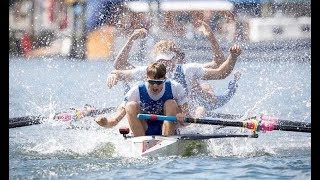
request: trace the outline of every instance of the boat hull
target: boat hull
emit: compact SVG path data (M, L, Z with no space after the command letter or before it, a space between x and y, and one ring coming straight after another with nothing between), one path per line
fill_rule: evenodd
M231 134L225 133L227 134L217 134L205 135L195 134L183 135L167 136L169 137L161 136L148 136L130 137L126 137L126 141L131 142L131 152L133 152L133 156L138 157L142 157L173 156L187 156L203 154L209 154L208 146L209 148L209 139L220 138L258 138L258 135L254 133L252 134Z
M160 136L143 136L139 137L129 138L128 141L131 141L132 147L132 151L135 157L147 157L168 156L189 156L201 153L207 153L208 140L189 140L181 139L181 136L172 136L168 137Z

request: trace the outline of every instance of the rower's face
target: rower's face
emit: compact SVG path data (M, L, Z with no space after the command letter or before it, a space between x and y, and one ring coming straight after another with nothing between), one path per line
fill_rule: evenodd
M151 76L147 77L148 89L152 95L158 95L162 90L164 85L165 79L166 78L162 78L156 79L153 77L149 77Z

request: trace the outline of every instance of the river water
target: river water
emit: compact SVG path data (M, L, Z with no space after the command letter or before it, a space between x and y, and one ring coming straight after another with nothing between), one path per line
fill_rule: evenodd
M311 179L311 133L275 131L259 133L259 138L211 139L209 145L210 152L204 154L196 154L184 157L176 156L149 158L131 158L128 149L121 144L122 138L118 131L119 127L127 124L126 119L114 128L108 129L100 127L89 118L83 128L73 128L68 124L47 119L42 124L9 129L9 179L142 179L281 179ZM9 117L17 117L31 115L41 115L48 116L53 113L63 111L71 107L81 107L86 104L91 104L98 108L116 106L124 96L121 83L110 90L106 86L106 78L112 67L112 61L85 61L69 60L61 57L28 59L10 57L9 64ZM229 103L216 111L224 113L241 114L253 114L262 113L279 117L286 120L311 122L311 46L298 49L286 46L290 48L276 49L269 53L253 50L243 51L235 67L235 71L240 71L242 75L237 93ZM221 93L226 89L228 81L232 79L231 75L225 79L217 81L209 81L214 84L216 93ZM192 127L192 131L210 133L214 129L206 125Z

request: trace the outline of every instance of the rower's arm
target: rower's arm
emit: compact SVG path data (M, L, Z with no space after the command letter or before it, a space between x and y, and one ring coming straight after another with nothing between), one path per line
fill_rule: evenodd
M216 68L220 66L224 61L225 60L224 55L220 47L214 34L212 30L208 24L201 20L199 20L199 23L201 23L201 25L199 29L201 31L208 37L211 44L212 51L213 57L212 61L203 65L205 66L203 67L208 68Z
M176 115L178 122L181 126L185 126L190 124L187 123L182 122L184 121L185 117L191 117L190 114L188 103L184 103L184 104L179 106L179 107L181 111L181 112ZM180 119L182 120L179 120Z
M237 58L241 53L241 48L237 45L235 45L230 48L230 54L227 59L227 60L223 62L219 68L213 69L205 68L205 70L204 75L202 79L205 80L214 80L223 79L227 77L232 71L234 67L237 60Z
M129 81L133 80L133 70L114 70L108 75L107 80L107 85L110 89L111 88L119 82L117 81Z
M114 70L110 73L113 74L115 74L116 75L118 80L132 80L133 78L133 74L134 74L133 70Z
M230 101L230 100L235 94L238 87L237 80L239 80L235 78L235 79L230 81L228 85L228 89L221 95L217 95L216 98L216 102L214 106L214 110L215 109L219 108L223 106Z
M116 113L111 117L115 120L116 124L117 124L123 119L126 114L126 111L124 107L122 106L121 106L117 109Z
M113 116L108 118L104 117L99 117L94 120L98 123L96 124L98 124L103 127L110 128L111 128L117 125L123 118L126 114L125 108L123 106L119 106L116 112Z
M184 103L184 104L180 106L181 112L187 116L185 117L190 117L190 113L188 104L186 103Z
M147 30L143 28L141 29L136 29L132 34L117 56L114 62L114 68L117 70L119 70L132 69L136 67L132 65L132 64L128 62L129 54L132 48L134 41L139 38L145 38L147 33Z

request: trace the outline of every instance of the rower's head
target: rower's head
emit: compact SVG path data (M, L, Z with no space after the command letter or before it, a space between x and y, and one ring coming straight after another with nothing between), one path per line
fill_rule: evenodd
M163 85L166 79L166 69L165 65L161 63L155 62L155 63L148 65L147 70L147 80L146 80L148 85L147 87L149 90L151 94L156 95L160 93L163 88Z
M215 97L214 87L208 83L202 83L200 84L199 84L202 90L203 91L207 93L205 94L209 94L213 97Z
M184 54L181 50L173 41L169 40L162 40L155 44L153 51L155 56L156 63L157 62L163 63L167 68L167 71L173 71L176 64L179 64L184 63Z

